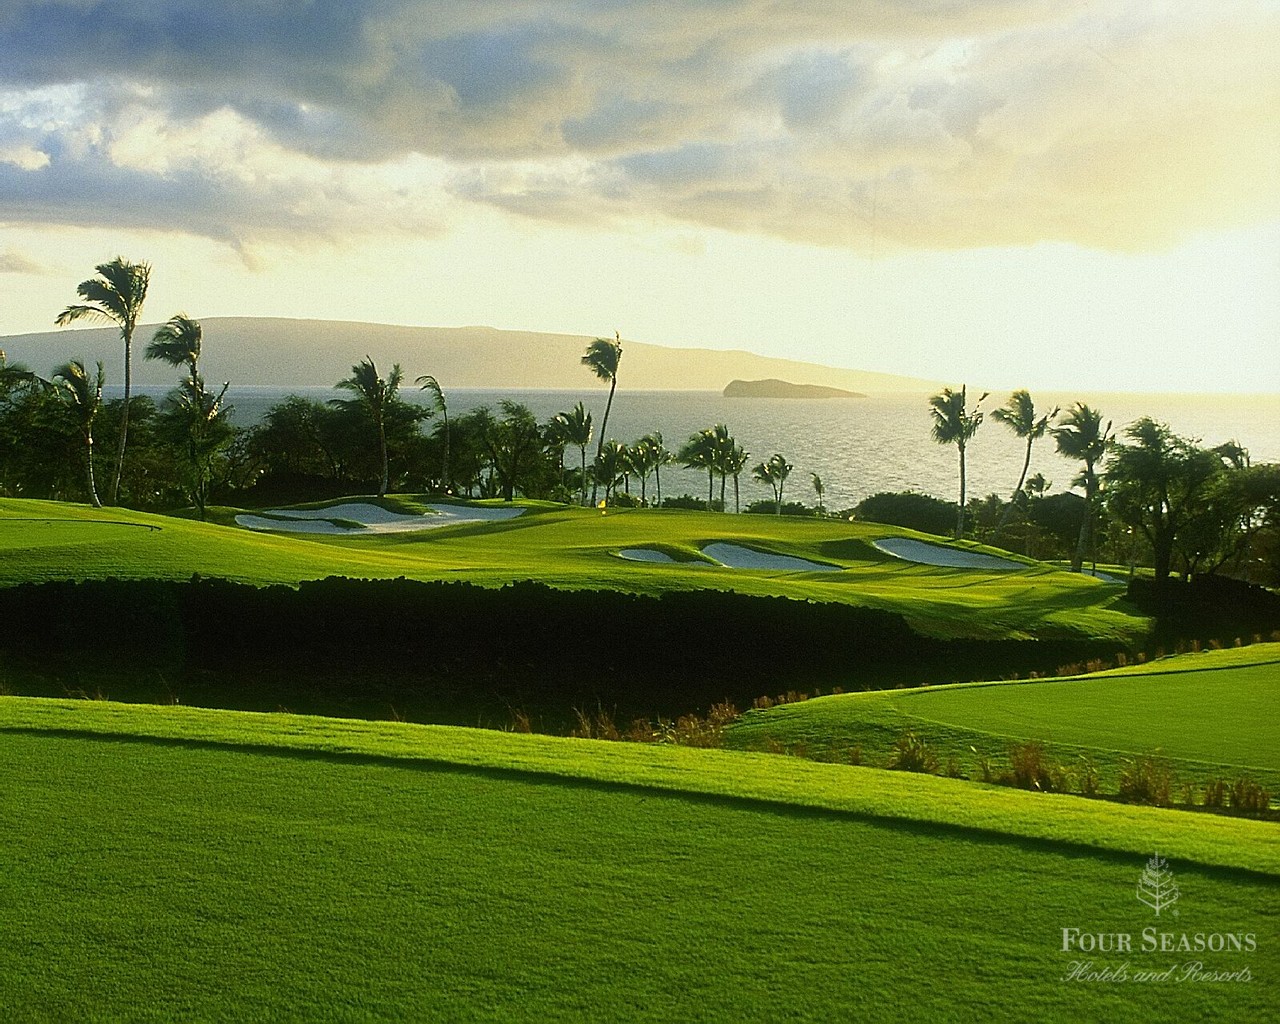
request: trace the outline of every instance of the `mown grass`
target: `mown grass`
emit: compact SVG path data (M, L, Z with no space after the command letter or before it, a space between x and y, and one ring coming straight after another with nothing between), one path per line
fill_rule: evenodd
M290 583L332 575L372 578L462 579L494 587L519 579L536 579L561 588L608 588L640 593L707 588L825 602L842 602L903 613L915 629L940 637L1097 638L1137 643L1148 632L1150 621L1123 602L1123 588L1036 564L1019 571L997 573L913 565L879 552L871 543L878 537L911 533L883 526L779 517L645 510L596 511L541 503L525 503L525 514L509 521L458 525L421 533L337 538L258 533L229 526L236 510L217 510L212 523L58 503L0 499L0 585L55 579L116 577L187 578L193 573L261 584ZM721 568L707 564L700 548L718 539L843 567L830 573L789 573ZM648 564L619 558L618 550L651 546L682 560L676 564ZM383 502L395 510L417 510L421 503L410 495Z
M840 1020L1043 1020L1264 1019L1277 996L1276 891L1280 861L1275 829L1259 823L1105 805L760 755L615 745L440 728L10 698L0 699L0 748L7 769L0 820L1 1009L7 1019ZM1252 983L1125 985L1063 981L1074 955L1061 952L1061 928L1139 931L1157 919L1133 897L1135 880L1156 842L1178 875L1181 917L1163 930L1254 932L1257 952L1194 956L1213 969L1251 968ZM1131 956L1134 966L1166 968L1186 955Z
M1147 664L1075 678L969 684L831 696L749 713L728 731L728 743L733 747L804 746L813 754L830 757L858 746L866 764L887 765L896 740L909 730L932 747L942 763L954 758L968 775L977 775L979 756L1007 765L1010 744L1037 740L1060 762L1071 767L1087 756L1097 768L1104 791L1114 793L1120 771L1136 758L1158 752L1183 781L1200 786L1215 778L1247 775L1269 786L1274 795L1280 788L1280 726L1271 712L1280 694L1280 644L1260 644L1247 647L1175 656Z

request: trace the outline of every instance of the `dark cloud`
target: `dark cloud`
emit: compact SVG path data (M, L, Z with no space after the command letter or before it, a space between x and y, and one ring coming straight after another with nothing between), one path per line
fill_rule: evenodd
M1174 15L1081 0L875 0L843 6L820 0L271 0L8 0L0 18L0 219L161 227L235 240L270 234L432 229L431 196L494 204L529 216L588 221L655 212L729 228L856 245L868 225L907 244L987 244L1040 236L1093 242L1116 232L1094 216L1100 178L1114 180L1125 216L1107 213L1136 239L1169 233L1151 190L1168 191L1171 160L1181 216L1201 202L1221 214L1226 148L1275 130L1277 17L1232 0L1190 0ZM447 169L379 188L379 170L424 157ZM1267 170L1266 157L1251 152L1240 164L1255 176ZM1216 52L1220 71L1200 75ZM1161 95L1152 102L1150 67Z
M33 275L42 275L48 273L47 269L40 264L18 252L10 250L0 253L0 274Z

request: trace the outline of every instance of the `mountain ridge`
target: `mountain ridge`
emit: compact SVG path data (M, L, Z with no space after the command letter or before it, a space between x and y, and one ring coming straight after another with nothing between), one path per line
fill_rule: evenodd
M579 359L593 336L501 329L483 326L426 327L333 320L313 320L273 317L211 317L203 319L205 376L210 380L250 385L327 386L350 374L351 365L368 355L385 373L395 361L403 365L407 380L429 372L446 387L580 389L594 379ZM838 367L756 354L745 350L661 345L624 339L619 382L628 388L646 390L721 390L733 379L770 378L864 392L923 392L936 387L935 382L906 376ZM1 336L0 345L9 358L41 373L71 357L105 362L109 385L122 382L123 353L116 327L99 327ZM175 380L173 368L140 357L158 324L144 324L135 331L134 380L140 384L165 384Z

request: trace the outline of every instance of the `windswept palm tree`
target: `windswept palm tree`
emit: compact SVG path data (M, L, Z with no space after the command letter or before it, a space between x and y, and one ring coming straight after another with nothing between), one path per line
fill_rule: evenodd
M604 415L600 425L598 448L596 456L598 461L601 456L605 442L608 419L616 387L617 377L622 351L619 332L615 332L615 340L596 338L590 343L581 359L581 363L591 369L597 378L610 384L609 394ZM593 482L592 503L596 503L598 480Z
M199 376L199 362L202 344L202 324L180 312L156 331L145 352L145 360L159 360L176 367L186 365L192 378Z
M93 424L101 407L105 375L102 363L98 361L96 379L91 379L82 361L73 360L53 371L53 376L59 390L70 402L75 409L81 434L85 444L88 494L93 507L101 508L101 503L96 490L93 453Z
M993 411L991 417L1010 429L1017 437L1026 440L1025 455L1021 473L1012 495L1001 516L991 540L993 544L998 541L1015 504L1022 492L1029 470L1033 443L1045 436L1051 421L1060 413L1060 408L1056 407L1046 415L1037 418L1033 400L1026 389L1020 389L1013 392L1004 406Z
M151 269L148 263L132 263L118 256L113 261L96 266L97 277L81 282L76 291L85 302L68 306L55 320L56 326L66 326L82 319L105 321L118 325L124 345L124 400L122 408L116 464L108 495L108 502L113 505L117 503L127 442L131 389L131 356L133 335L141 315L149 283Z
M794 467L786 461L785 457L779 453L775 453L768 461L756 465L753 470L753 475L758 481L769 484L774 491L775 505L775 513L780 516L785 482Z
M1084 463L1084 468L1072 483L1084 487L1086 502L1076 548L1072 558L1072 571L1080 572L1087 552L1092 548L1095 505L1100 483L1097 467L1106 454L1112 431L1112 420L1102 427L1102 413L1078 401L1062 418L1060 425L1052 431L1059 453Z
M958 393L947 387L939 394L932 396L929 400L933 422L931 434L936 443L947 445L956 444L959 453L960 487L955 538L961 538L964 532L966 505L966 448L981 424L984 415L977 408L988 395L983 394L971 410L967 405L967 387L963 386Z
M403 373L399 364L395 364L389 376L384 379L378 373L376 366L369 356L352 367L352 375L338 382L334 387L352 392L356 397L350 400L334 399L333 403L348 406L362 406L369 412L377 432L381 463L381 479L378 492L379 497L385 496L388 486L389 468L385 424L385 417L388 407L396 400L397 392L403 380Z
M449 468L450 452L450 428L449 424L446 399L442 389L435 377L431 375L421 375L415 381L421 389L430 393L433 407L440 412L443 418L443 451L441 481L441 488L446 493L451 493Z
M825 487L823 480L817 472L811 472L811 480L818 502L818 509L819 515L823 515L825 511L824 505Z

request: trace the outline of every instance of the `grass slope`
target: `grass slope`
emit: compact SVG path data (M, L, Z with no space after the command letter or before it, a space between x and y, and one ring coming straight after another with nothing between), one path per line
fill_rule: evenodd
M537 579L562 588L611 588L640 593L709 588L827 602L843 602L901 612L916 629L939 636L1141 639L1150 623L1124 604L1122 588L1034 563L1016 572L987 572L913 565L880 552L871 542L881 536L911 534L898 528L782 517L645 510L595 511L542 503L525 503L526 513L507 522L460 525L421 533L342 538L256 533L226 525L59 503L0 498L0 585L52 579L126 577L187 578L193 573L261 584L290 583L332 575L375 578L462 579L493 587L518 579ZM832 573L793 573L728 569L708 564L700 548L719 539L844 567ZM684 561L659 565L623 560L618 550L652 546ZM411 498L393 498L386 507L408 511L421 507ZM221 523L234 522L234 510L218 510Z
M1263 1019L1278 995L1275 888L1280 872L1276 830L1256 823L1102 805L760 755L611 745L440 728L0 698L0 746L10 779L0 799L0 942L7 951L0 1000L6 1018L144 1019L759 1020L903 1019L1074 1020ZM1061 951L1061 928L1138 931L1157 920L1132 894L1153 842L1171 859L1183 894L1175 930L1255 933L1255 954L1133 955L1132 966L1153 969L1196 958L1213 970L1250 969L1253 982L1128 985L1062 981L1075 956Z
M894 741L909 729L938 748L943 757L954 756L973 770L973 748L999 759L1011 741L1040 740L1066 761L1088 753L1112 789L1120 764L1126 759L1160 750L1183 779L1201 784L1213 777L1246 774L1280 789L1280 728L1270 711L1280 697L1280 644L1262 644L1243 648L1182 655L1147 664L1077 678L986 683L840 695L748 713L732 730L731 743L744 748L774 741L790 746L803 742L816 752L844 750L860 744L869 764L887 764Z

